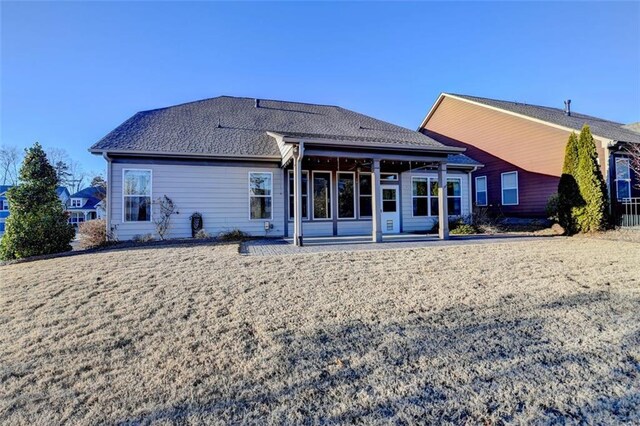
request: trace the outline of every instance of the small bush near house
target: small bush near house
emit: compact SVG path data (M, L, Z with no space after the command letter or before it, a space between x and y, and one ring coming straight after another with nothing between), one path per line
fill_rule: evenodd
M150 233L146 234L137 234L133 236L132 241L133 241L137 243L144 243L148 242L153 241L155 240L154 236Z
M217 238L221 241L229 242L242 241L249 239L250 235L238 229L228 231L219 233Z
M203 229L201 229L195 234L194 238L199 239L206 239L211 238L211 235Z
M57 253L72 250L71 243L75 235L75 231L72 225L68 223L68 217L56 192L58 181L55 169L50 164L40 144L36 144L27 150L20 172L20 184L11 188L7 192L7 197L11 207L11 213L6 222L5 234L0 241L0 258L7 260L47 254Z
M158 234L161 240L165 240L165 237L169 232L171 225L171 216L175 213L177 209L173 201L165 195L157 199L156 202L159 208L159 212L157 218L153 221L156 227L156 231Z
M479 207L474 208L470 221L476 228L478 233L484 233L493 234L498 233L503 231L500 224L500 219L491 214L487 208Z
M554 192L549 198L547 202L546 209L547 218L552 221L557 222L559 221L559 194Z
M80 246L85 249L104 246L107 242L106 222L102 218L81 223L79 226L79 232Z
M470 224L463 223L450 230L450 233L454 235L469 235L476 234L478 233L478 229L474 226Z
M450 234L457 235L467 235L479 233L479 229L475 226L467 223L465 219L461 218L456 219L449 219L449 230ZM429 233L439 233L439 222L437 219L434 224Z

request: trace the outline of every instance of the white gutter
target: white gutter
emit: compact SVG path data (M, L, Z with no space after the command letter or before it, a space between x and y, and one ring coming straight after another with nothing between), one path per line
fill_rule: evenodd
M106 232L107 240L111 237L111 204L112 196L111 192L112 184L112 164L111 159L106 152L101 153L103 157L107 162L107 182L106 201L105 205L106 217L105 219L106 223Z

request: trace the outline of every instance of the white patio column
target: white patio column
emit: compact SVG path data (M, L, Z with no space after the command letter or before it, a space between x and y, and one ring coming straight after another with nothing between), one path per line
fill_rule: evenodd
M382 242L381 203L380 173L380 159L374 159L372 165L373 188L372 189L372 242Z
M302 157L301 148L295 147L296 152L294 152L294 244L297 246L303 246L302 214Z
M448 215L447 192L447 169L446 162L440 162L438 168L438 185L439 227L439 238L443 240L449 239Z

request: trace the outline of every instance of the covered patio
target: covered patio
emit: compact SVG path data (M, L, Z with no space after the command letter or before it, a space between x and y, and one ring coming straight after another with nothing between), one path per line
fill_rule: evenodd
M418 238L416 234L407 233L402 224L414 218L415 208L421 209L433 220L437 219L438 235L426 235L428 225L426 220L421 239L449 239L448 221L449 217L448 183L449 171L455 169L459 176L463 173L466 186L470 178L470 173L478 168L479 164L461 154L465 149L446 146L429 146L400 143L394 144L365 141L336 141L318 137L314 138L271 134L277 140L283 154L282 164L287 190L285 196L287 207L286 229L292 224L292 233L284 234L297 246L303 246L306 242L318 242L307 238L305 228L312 229L333 224L333 232L326 236L353 238L378 243L399 238L408 239ZM434 176L429 180L422 178L422 191L432 192L418 201L423 207L414 207L401 199L408 185L415 185L412 175L430 173ZM470 195L464 203L470 207ZM366 193L362 186L362 182L367 182ZM323 201L324 205L318 208L319 201ZM403 178L412 180L403 183ZM461 192L459 183L456 191Z

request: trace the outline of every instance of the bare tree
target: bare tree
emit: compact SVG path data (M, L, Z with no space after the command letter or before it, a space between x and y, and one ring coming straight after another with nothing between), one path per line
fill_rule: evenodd
M3 185L16 185L18 182L19 168L22 156L19 149L15 146L10 146L4 145L0 147L0 177Z
M78 192L87 183L88 173L84 171L80 163L71 159L71 158L65 149L57 147L51 147L46 150L47 157L52 165L56 168L60 185L63 185L67 187L71 193Z
M76 192L83 188L84 184L88 177L88 173L84 171L80 163L72 160L69 164L68 173L69 173L69 177L66 182L68 187L74 190L71 192Z
M626 151L629 157L630 168L633 170L636 176L640 176L640 144L631 143L626 147ZM635 185L640 190L640 182Z

